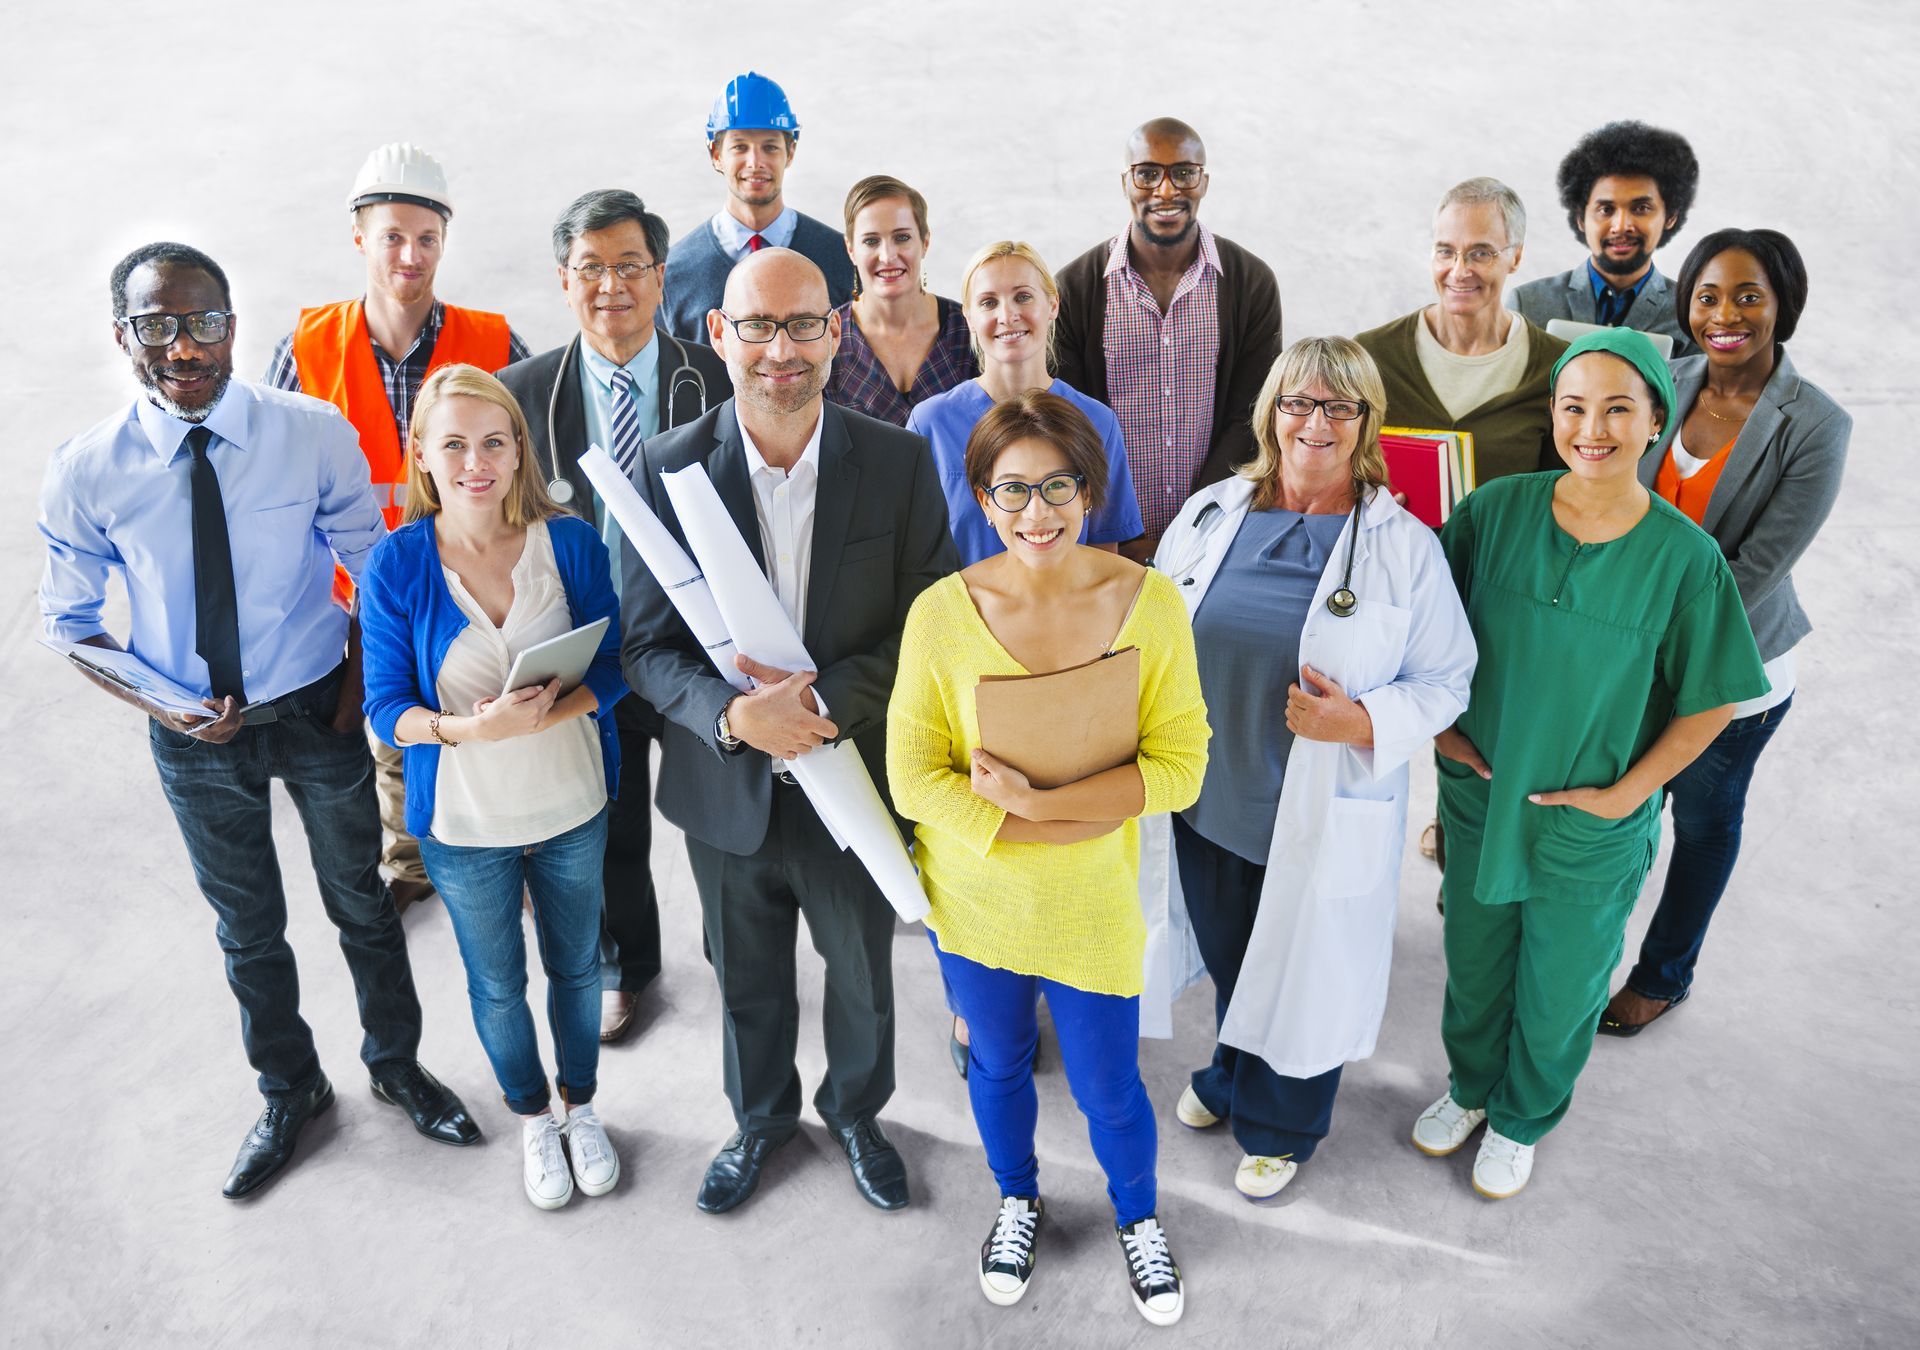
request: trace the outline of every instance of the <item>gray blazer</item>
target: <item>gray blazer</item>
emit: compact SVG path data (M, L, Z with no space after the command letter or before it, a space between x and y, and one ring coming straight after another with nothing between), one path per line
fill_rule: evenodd
M1783 347L1779 349L1777 364L1733 446L1708 501L1702 525L1716 539L1730 565L1763 660L1771 660L1791 648L1812 629L1794 591L1790 569L1815 538L1838 496L1852 426L1851 417L1816 386L1800 377ZM1707 357L1697 354L1672 361L1678 406L1670 431L1654 452L1643 456L1638 469L1641 481L1651 488L1675 432L1706 380Z
M1598 322L1587 264L1583 263L1557 276L1535 279L1508 290L1507 305L1543 329L1551 319L1566 319L1589 324ZM1672 283L1654 267L1631 307L1624 326L1640 331L1668 334L1674 340L1673 357L1678 358L1697 350L1680 326Z
M816 686L842 741L853 739L879 790L886 796L885 721L907 611L922 590L958 567L938 473L924 437L825 402L803 641L819 668ZM722 679L629 541L623 546L622 666L630 687L665 717L656 804L668 821L718 850L743 856L757 851L767 834L772 789L769 757L748 747L730 755L717 743L715 720L737 691ZM685 425L646 441L633 478L643 498L684 547L685 537L658 475L700 462L757 562L766 566L739 424L731 398Z

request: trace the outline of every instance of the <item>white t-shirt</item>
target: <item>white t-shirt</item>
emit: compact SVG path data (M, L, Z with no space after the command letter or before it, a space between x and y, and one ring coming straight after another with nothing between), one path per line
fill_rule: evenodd
M440 751L431 834L440 843L469 847L519 847L547 840L590 821L607 802L602 753L595 718L579 717L539 732L502 741L468 741ZM438 673L439 706L466 715L476 700L498 696L518 652L571 631L573 624L546 523L529 526L523 551L511 574L514 594L504 625L497 628L452 568L442 566L446 585L470 624L451 643Z
M1527 323L1517 315L1512 315L1506 340L1496 351L1478 356L1459 356L1447 350L1431 332L1424 312L1415 326L1417 355L1421 369L1450 418L1457 420L1496 397L1517 388L1524 376L1528 359Z

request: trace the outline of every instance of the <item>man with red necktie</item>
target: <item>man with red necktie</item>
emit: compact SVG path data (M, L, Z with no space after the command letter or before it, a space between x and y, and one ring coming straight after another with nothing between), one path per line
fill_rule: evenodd
M705 128L712 168L726 179L729 195L724 207L707 222L686 232L669 252L664 298L657 322L668 334L686 341L708 344L707 313L719 308L727 277L736 262L768 246L791 248L819 265L827 280L831 306L841 306L854 296L855 274L840 231L785 204L783 197L784 176L796 153L800 125L781 86L766 77L750 71L731 80L714 103Z

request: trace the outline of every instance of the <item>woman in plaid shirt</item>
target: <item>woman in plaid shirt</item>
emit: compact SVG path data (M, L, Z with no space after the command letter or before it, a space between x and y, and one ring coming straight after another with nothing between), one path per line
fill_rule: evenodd
M904 427L914 406L975 376L978 371L963 310L958 302L928 293L922 268L930 237L926 200L918 191L888 174L862 178L848 193L844 210L847 249L856 270L854 299L839 307L841 338L824 396L880 420Z

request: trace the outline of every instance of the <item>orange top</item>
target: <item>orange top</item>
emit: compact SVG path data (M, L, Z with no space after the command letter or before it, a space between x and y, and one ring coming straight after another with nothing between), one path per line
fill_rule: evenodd
M1680 477L1671 453L1664 457L1657 472L1655 489L1658 494L1698 524L1704 524L1704 516L1714 488L1727 460L1728 454L1737 439L1737 434L1692 475L1684 479Z
M303 310L293 334L292 350L303 392L335 404L355 427L370 468L372 482L389 530L399 526L404 508L405 456L383 379L375 360L362 301L357 299ZM443 304L441 325L426 374L448 364L467 363L491 373L509 364L511 332L500 314L460 308ZM352 596L352 583L343 570L336 569L335 598L345 605Z

